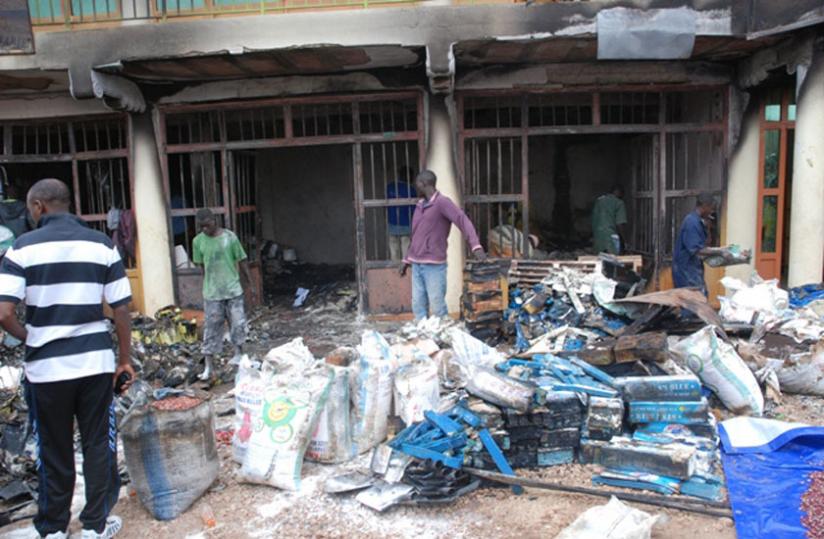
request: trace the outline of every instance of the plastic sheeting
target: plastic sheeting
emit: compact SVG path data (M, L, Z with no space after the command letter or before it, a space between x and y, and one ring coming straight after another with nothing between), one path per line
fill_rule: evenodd
M790 306L793 308L801 308L806 306L815 301L824 300L824 283L819 284L810 284L790 289L789 296Z
M720 280L727 292L727 296L718 298L721 304L720 315L726 322L752 323L756 315L760 315L769 320L777 320L782 318L782 314L789 306L789 299L787 291L780 288L776 279L764 281L754 275L749 284L731 277L725 277Z
M750 539L794 539L807 536L802 521L801 501L809 485L809 473L824 471L824 428L765 419L739 417L722 422L719 431L722 444L722 459L738 537Z
M598 60L652 60L687 59L691 56L695 42L696 26L696 16L694 11L686 8L674 9L648 9L644 10L619 7L603 9L597 13Z

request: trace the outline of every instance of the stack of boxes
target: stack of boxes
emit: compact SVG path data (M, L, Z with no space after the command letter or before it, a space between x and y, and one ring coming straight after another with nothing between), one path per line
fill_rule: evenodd
M491 414L487 403L485 413L480 413L480 408L470 406L474 413L482 415L510 464L514 468L543 467L573 462L581 439L581 427L584 417L584 408L578 396L572 392L552 392L547 395L547 400L542 406L536 407L525 413L510 409L498 410ZM472 463L480 468L494 469L494 464L488 459L483 458Z
M583 437L594 440L609 441L612 437L620 434L623 428L624 408L623 400L620 398L612 398L591 396L588 403L586 419L583 430Z
M464 283L461 304L462 317L470 334L483 341L493 341L501 337L503 322L503 312L508 304L508 284L506 279L507 267L503 267L501 261L488 261L480 262L474 261L466 263L464 270Z
M581 444L581 461L598 464L604 467L604 471L592 480L596 484L645 489L667 494L678 493L714 500L722 498L723 479L715 436L716 422L702 393L700 381L693 375L679 376L657 376L614 378L615 385L621 393L626 411L626 422L631 433L620 434L620 430L610 437L589 435Z
M508 434L509 442L505 454L513 467L542 467L573 462L580 442L583 417L583 407L576 393L560 391L547 394L543 405L523 414L508 410L504 412L504 427Z

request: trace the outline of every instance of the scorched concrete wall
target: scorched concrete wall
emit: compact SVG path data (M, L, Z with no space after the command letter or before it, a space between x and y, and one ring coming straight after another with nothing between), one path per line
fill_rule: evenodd
M731 157L726 202L726 242L737 244L745 248L755 250L756 240L758 196L757 195L759 170L759 122L757 106L751 105L743 123L739 142ZM754 270L754 263L744 265L731 266L726 269L726 275L747 281Z
M256 154L259 196L257 207L262 223L263 240L273 240L280 245L296 248L299 261L311 263L355 264L355 223L352 148L348 145L259 150Z

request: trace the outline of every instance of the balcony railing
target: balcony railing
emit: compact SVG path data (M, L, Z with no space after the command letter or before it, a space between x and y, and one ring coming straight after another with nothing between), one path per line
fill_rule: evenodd
M33 25L43 27L59 25L64 26L87 25L97 23L114 23L126 21L159 21L180 18L212 17L222 15L285 13L295 11L365 8L401 4L417 4L419 0L262 0L256 2L247 0L28 0Z

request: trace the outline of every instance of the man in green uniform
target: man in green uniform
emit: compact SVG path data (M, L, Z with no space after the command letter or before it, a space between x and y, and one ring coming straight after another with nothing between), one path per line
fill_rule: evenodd
M593 242L595 251L599 253L606 252L616 255L620 254L622 242L625 241L627 218L625 205L623 199L623 188L619 185L615 185L609 193L603 195L596 200L593 207L592 218Z
M232 362L239 361L246 338L246 321L243 289L240 276L240 270L253 301L256 294L251 278L247 261L247 256L237 236L231 231L218 226L216 217L210 209L200 209L197 214L197 223L201 231L193 240L193 263L204 267L203 291L205 316L203 350L206 364L205 369L200 378L206 380L210 379L213 366L213 358L222 352L224 320L229 319L231 340L234 347L235 356Z

